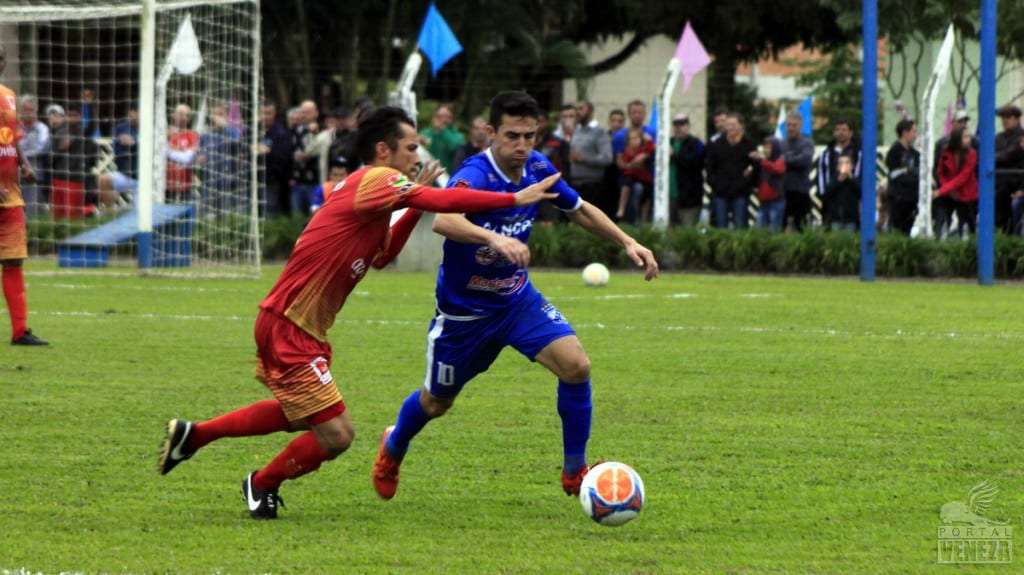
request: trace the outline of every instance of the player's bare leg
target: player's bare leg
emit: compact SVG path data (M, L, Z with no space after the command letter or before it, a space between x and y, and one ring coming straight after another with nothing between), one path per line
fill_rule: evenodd
M550 343L536 356L536 360L547 368L559 378L558 395L558 411L562 421L564 462L561 478L563 489L568 495L578 495L583 478L589 470L586 460L586 445L589 438L592 410L590 382L590 360L576 336L566 336Z
M391 437L396 429L395 425L387 427L383 432L373 470L373 485L379 496L386 500L393 498L398 488L400 466L409 440L430 420L444 415L454 402L454 398L440 398L432 395L425 389L420 389L407 398L399 413L399 422L403 422L413 429L398 429L398 433L401 437ZM396 444L402 446L396 449Z
M27 326L27 303L21 259L10 259L0 261L2 268L2 282L4 295L12 326L12 333L11 344L26 346L46 346L48 342L37 337Z

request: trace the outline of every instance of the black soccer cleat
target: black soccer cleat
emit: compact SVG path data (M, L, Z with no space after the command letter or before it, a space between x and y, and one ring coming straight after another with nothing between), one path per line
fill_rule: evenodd
M193 429L194 425L191 421L176 419L172 419L167 423L166 436L162 446L157 468L161 475L165 475L180 463L192 457L195 452L188 449L187 445Z
M49 345L49 342L38 337L32 333L31 329L26 329L24 333L19 338L11 340L11 345L30 346L45 346Z
M260 520L268 520L277 518L277 509L278 505L284 507L284 502L276 490L261 490L254 486L252 479L257 472L253 471L242 482L242 493L247 505L250 514L252 518Z

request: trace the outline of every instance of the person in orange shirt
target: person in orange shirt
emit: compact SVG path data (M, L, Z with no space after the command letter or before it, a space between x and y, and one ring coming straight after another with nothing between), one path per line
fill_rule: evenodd
M2 286L12 326L12 345L47 345L47 342L34 335L27 325L27 305L22 263L27 257L27 240L24 204L20 189L19 176L29 182L35 182L35 174L27 158L22 152L20 145L22 134L18 120L16 92L0 84L0 265L2 269ZM0 44L0 75L6 67L6 48Z
M261 304L255 327L258 357L257 376L271 391L276 399L260 401L204 422L170 419L157 468L164 475L206 445L220 438L263 435L285 431L303 431L274 460L242 480L242 494L254 519L275 519L280 498L277 491L283 482L310 473L347 450L354 436L352 423L330 369L332 353L327 334L352 290L371 268L384 268L399 252L411 234L423 210L437 212L477 212L531 204L558 196L546 191L559 179L559 173L514 194L464 189L440 189L427 186L441 171L432 163L411 180L418 164L418 136L413 122L402 109L383 106L361 119L356 141L357 154L365 167L351 174L307 224L276 284ZM409 207L394 225L390 225L391 213Z

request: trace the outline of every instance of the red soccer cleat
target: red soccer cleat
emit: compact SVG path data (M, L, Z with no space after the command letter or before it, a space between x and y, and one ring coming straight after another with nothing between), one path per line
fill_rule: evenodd
M378 452L373 469L373 485L378 495L385 500L389 500L395 496L398 486L401 461L393 458L386 448L386 441L395 426L389 426L383 432Z
M589 471L590 467L588 465L584 465L575 473L570 475L563 468L561 479L563 489L567 495L574 496L579 496L582 482Z

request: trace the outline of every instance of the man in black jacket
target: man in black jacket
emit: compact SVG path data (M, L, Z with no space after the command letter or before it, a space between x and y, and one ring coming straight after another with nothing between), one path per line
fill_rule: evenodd
M704 186L703 170L705 159L705 147L701 140L689 134L690 122L686 114L677 114L673 120L673 136L671 140L673 169L675 189L675 207L673 220L684 226L694 226L698 222L703 202Z
M833 189L838 180L838 170L839 158L844 155L850 157L853 163L851 176L855 185L859 186L861 174L862 155L860 142L854 137L853 129L849 120L839 119L833 123L833 139L825 148L818 159L817 180L817 194L821 201L821 209L823 226L829 228L833 215L832 199L828 192Z
M742 122L738 114L728 115L725 125L725 136L717 139L708 148L706 162L708 181L712 189L712 201L713 223L720 228L728 228L730 220L736 229L748 227L749 214L747 208L748 197L754 188L757 176L757 162L750 156L758 149L751 139L745 136Z
M1024 188L1024 179L1020 173L999 173L1003 170L1021 170L1024 166L1024 150L1022 142L1024 131L1021 126L1021 109L1013 105L1007 105L997 109L997 115L1001 118L1004 130L995 137L996 188L995 209L995 228L1008 233L1012 233L1011 206L1013 196Z
M917 130L913 120L905 119L897 123L896 130L899 140L893 144L886 155L886 165L889 172L888 194L890 206L890 222L893 229L909 236L914 223L917 212L919 185L920 152L913 147L917 136Z

